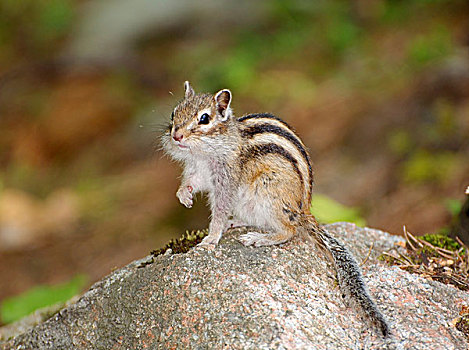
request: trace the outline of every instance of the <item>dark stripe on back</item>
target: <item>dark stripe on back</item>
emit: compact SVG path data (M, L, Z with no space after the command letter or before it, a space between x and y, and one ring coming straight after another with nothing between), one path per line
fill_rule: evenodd
M238 122L242 122L249 119L258 119L263 118L276 120L280 122L286 126L290 129L293 130L285 121L274 115L267 113L260 113L256 114L251 114L243 116L239 118L238 117Z
M302 155L308 167L309 182L312 183L313 179L312 167L310 161L308 154L299 140L298 137L281 127L271 124L266 123L262 123L251 126L241 131L242 136L252 138L257 134L266 133L272 133L282 137L286 139L295 145L298 150Z
M300 180L302 187L304 186L304 181L301 173L298 167L296 159L287 151L283 148L273 143L269 143L267 144L259 145L255 145L247 148L241 153L240 158L240 163L241 168L244 168L244 164L255 158L259 158L265 155L272 154L278 154L292 164L292 165Z

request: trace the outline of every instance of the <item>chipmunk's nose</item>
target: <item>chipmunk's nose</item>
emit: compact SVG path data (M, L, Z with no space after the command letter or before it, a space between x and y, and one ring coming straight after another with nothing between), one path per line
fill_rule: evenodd
M183 135L182 132L181 132L176 129L175 129L173 133L173 136L172 136L174 140L179 142L183 139Z

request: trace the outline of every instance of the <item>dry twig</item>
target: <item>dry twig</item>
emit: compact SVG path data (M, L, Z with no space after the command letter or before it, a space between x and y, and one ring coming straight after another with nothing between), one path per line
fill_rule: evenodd
M469 262L468 247L458 238L456 239L457 245L456 249L452 250L437 246L425 240L413 235L404 227L404 236L406 240L406 253L401 253L393 254L389 252L383 253L383 257L392 263L407 271L414 273L418 273L427 278L439 281L443 283L451 284L462 290L469 290L469 278L468 274L469 268Z

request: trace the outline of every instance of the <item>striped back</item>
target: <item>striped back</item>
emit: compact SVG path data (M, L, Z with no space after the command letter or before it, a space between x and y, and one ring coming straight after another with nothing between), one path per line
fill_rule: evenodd
M247 140L250 140L249 153L253 154L258 157L269 154L276 154L282 157L291 163L301 182L304 186L305 199L309 205L311 202L311 198L313 182L313 172L310 158L304 145L301 140L287 123L275 116L266 113L260 114L252 114L246 115L237 119L240 129L241 136Z

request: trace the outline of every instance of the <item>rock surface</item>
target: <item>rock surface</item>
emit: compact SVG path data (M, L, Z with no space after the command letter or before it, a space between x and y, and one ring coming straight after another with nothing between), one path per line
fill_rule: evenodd
M343 304L330 266L315 247L297 239L281 246L257 248L245 247L235 240L241 232L234 231L226 235L214 250L196 248L184 254L166 254L155 258L153 263L140 267L149 257L132 263L114 272L97 283L75 303L62 310L46 321L7 342L0 343L0 349L201 349L205 348L230 349L427 349L466 349L467 342L463 334L456 330L451 322L457 317L462 305L469 305L469 297L467 293L384 264L375 260L380 253L393 247L400 238L380 231L343 223L326 226L330 231L347 245L360 262L367 258L363 268L364 276L371 293L392 325L393 339L385 344L360 320L355 312Z

